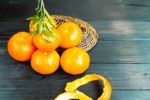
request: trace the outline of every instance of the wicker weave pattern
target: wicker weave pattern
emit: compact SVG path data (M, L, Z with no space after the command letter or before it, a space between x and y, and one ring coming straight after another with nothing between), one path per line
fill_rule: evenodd
M57 15L53 15L53 16L56 21L58 26L65 22L70 22L68 21L73 22L79 25L79 26L83 32L83 36L81 42L78 46L79 47L86 51L88 51L94 47L97 41L98 37L98 35L96 31L91 25L84 21L77 18L75 18L67 16Z

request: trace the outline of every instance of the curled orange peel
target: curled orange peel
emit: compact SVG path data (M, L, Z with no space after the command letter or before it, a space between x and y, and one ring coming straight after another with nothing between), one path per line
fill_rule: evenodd
M54 99L57 100L69 100L73 99L86 100L94 100L88 96L80 91L78 90L77 89L81 86L86 84L92 81L101 80L103 82L104 86L102 95L100 97L99 96L97 100L110 100L111 95L112 91L112 89L111 85L107 79L100 75L94 74L90 74L86 75L83 77L75 80L71 82L68 82L65 88L65 91L67 91L59 95Z

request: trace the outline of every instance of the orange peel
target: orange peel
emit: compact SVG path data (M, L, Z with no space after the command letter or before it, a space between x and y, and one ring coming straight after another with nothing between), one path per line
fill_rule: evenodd
M101 81L103 82L104 86L102 95L100 97L99 96L97 100L110 100L112 92L112 88L111 85L107 79L100 75L94 74L90 74L86 75L83 77L75 80L71 82L69 82L67 83L65 88L65 92L59 95L54 99L57 100L68 100L72 99L87 100L93 100L93 99L85 94L78 90L77 89L81 86L86 84L92 81L102 80Z

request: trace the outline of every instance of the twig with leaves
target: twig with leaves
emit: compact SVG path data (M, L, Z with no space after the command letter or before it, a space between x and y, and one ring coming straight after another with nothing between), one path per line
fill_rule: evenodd
M35 23L37 26L37 30L36 30L33 32L31 32L32 37L33 36L37 34L41 34L44 40L47 40L45 41L50 42L50 38L49 40L48 36L52 36L50 37L56 38L55 34L53 34L52 29L52 28L56 28L56 26L57 26L55 21L52 16L51 17L46 9L45 10L44 0L38 0L38 5L36 9L36 14L32 17L27 18L27 20L31 20L34 26Z

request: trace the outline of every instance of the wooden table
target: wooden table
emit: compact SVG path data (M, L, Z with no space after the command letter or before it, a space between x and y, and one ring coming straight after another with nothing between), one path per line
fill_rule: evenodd
M7 41L14 33L19 31L28 30L28 22L24 20L27 17L33 15L33 12L36 6L36 0L18 0L1 0L0 3L0 100L53 100L53 98L63 91L66 82L71 81L86 74L91 73L95 73L100 74L104 76L109 79L111 83L113 88L113 92L111 100L150 100L150 21L150 0L46 0L46 6L51 14L55 14L66 15L80 18L88 22L94 26L99 34L99 38L97 44L89 53L91 57L91 64L89 70L85 73L81 75L77 76L73 76L66 74L60 69L54 74L47 76L43 76L36 73L32 70L29 62L25 63L20 63L15 61L8 55L7 48ZM93 84L90 85L85 87L84 86L83 90L95 98L97 97L99 92L97 92L98 88Z

